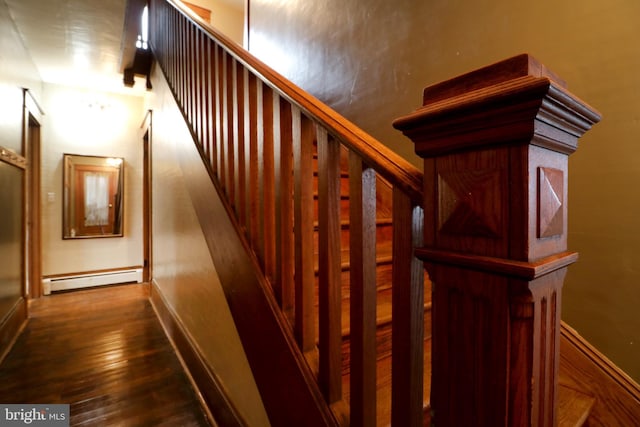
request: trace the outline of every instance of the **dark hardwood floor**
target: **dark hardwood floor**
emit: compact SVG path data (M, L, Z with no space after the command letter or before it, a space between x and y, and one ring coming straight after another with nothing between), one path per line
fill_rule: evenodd
M0 403L70 403L71 425L120 426L210 426L198 399L157 319L148 299L148 287L144 285L122 285L70 292L41 298L31 302L31 319L0 367Z

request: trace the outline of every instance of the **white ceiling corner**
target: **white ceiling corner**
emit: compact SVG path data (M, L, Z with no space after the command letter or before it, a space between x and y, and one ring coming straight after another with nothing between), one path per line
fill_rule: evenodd
M145 90L144 83L137 82L133 88L126 88L123 83L123 76L120 70L121 45L127 0L5 0L18 30L44 82L97 89L105 91L141 95Z

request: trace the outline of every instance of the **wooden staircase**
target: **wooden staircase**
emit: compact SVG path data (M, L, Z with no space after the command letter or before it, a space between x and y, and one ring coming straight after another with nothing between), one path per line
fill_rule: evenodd
M209 247L270 419L274 425L429 426L432 413L438 425L550 425L577 426L600 415L600 395L578 381L558 351L568 340L560 337L559 305L564 271L577 255L566 251L566 159L577 147L577 140L600 116L567 92L563 81L526 54L425 89L425 106L394 124L416 143L416 152L425 158L424 173L212 29L182 5L171 0L151 0L150 9L153 51L189 127L211 181L193 178L193 186L209 186L217 207L210 210L207 193L194 191L191 197L199 217L206 220ZM209 218L223 209L230 217L216 229ZM216 246L220 237L228 243L234 238L233 250ZM634 388L615 375L615 388ZM277 376L287 373L286 385L279 386ZM192 170L183 168L188 183ZM433 290L423 265L436 285Z
M377 399L378 403L376 418L378 426L389 426L391 419L391 360L392 354L391 335L392 303L391 299L392 277L392 213L390 196L391 188L384 180L379 179L377 183L376 259L377 263L376 272L377 305L376 320ZM342 263L341 286L342 304L342 372L343 402L333 406L337 418L348 424L349 383L350 378L349 337L350 332L349 315L349 250L343 250L341 255ZM579 427L585 425L595 401L594 397L574 389L563 380L563 373L561 370L558 394L558 427ZM431 283L425 276L424 331L424 425L429 427L431 418L429 401L431 377ZM349 178L345 150L341 156L341 183L340 187L341 217L348 217L349 213ZM317 146L314 155L314 251L318 254L317 191L318 187ZM341 223L341 247L349 247L349 221L344 219ZM308 364L317 368L317 352L312 352L307 355ZM318 290L319 286L316 282L316 310L318 307ZM318 264L315 268L316 281L318 281Z
M391 408L392 308L392 243L393 237L392 198L392 187L384 179L378 178L376 184L376 275L375 280L377 293L376 318L376 371L377 403L376 420L378 426L391 425ZM342 350L341 354L343 399L340 403L332 406L337 417L345 425L349 424L348 419L350 372L350 294L349 219L349 188L348 155L347 150L342 150L340 165L340 215L343 219L340 224L341 260L341 321ZM431 284L425 274L424 287L424 386L423 390L425 418L424 425L429 425L430 416L429 411L430 378L431 364L431 305L430 300ZM319 252L318 223L318 192L317 143L314 144L314 252L317 256ZM318 311L319 267L316 263L315 268L316 286L315 307ZM307 358L310 365L318 368L317 352L310 352Z

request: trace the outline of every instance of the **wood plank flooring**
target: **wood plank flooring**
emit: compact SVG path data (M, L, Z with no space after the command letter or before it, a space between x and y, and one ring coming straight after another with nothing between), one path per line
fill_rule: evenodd
M53 295L34 300L31 305L31 319L0 367L0 403L70 403L71 425L77 426L108 425L137 426L209 426L208 420L180 363L162 329L148 300L148 286L135 284L97 288Z

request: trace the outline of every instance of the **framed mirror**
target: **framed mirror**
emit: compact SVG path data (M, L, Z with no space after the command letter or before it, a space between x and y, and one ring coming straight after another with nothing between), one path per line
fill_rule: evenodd
M63 165L63 239L95 238L102 237L123 237L123 220L124 158L64 154Z

